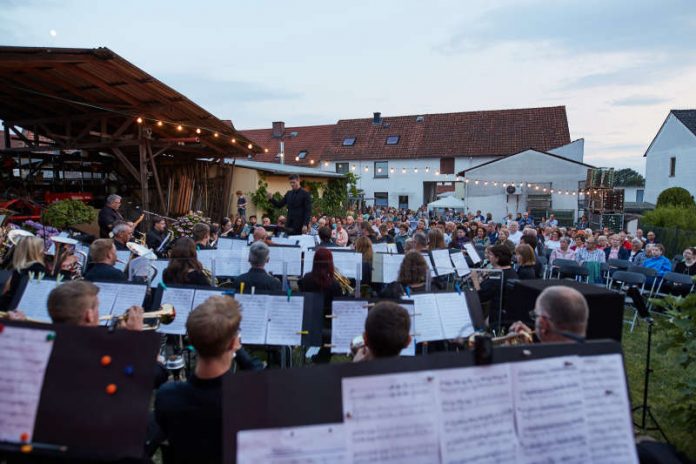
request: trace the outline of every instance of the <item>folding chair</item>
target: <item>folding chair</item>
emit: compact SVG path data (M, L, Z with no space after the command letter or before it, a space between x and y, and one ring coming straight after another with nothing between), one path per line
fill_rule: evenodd
M648 298L653 297L656 290L658 280L657 271L651 268L647 268L640 266L631 265L628 269L628 272L633 272L642 274L646 276L646 285L649 281L652 282L648 291Z
M544 256L539 256L536 258L542 267L542 279L546 279L548 267L548 261L546 257Z
M670 294L666 291L665 284L671 289L684 289L683 293L688 295L694 291L694 281L690 275L672 272L667 272L663 277L657 289L654 294L655 297L663 297Z
M560 279L560 267L564 266L565 265L577 265L577 262L573 260L565 259L556 259L552 264L549 271L549 278L553 278L553 274L554 270L559 271L558 279L559 277Z
M630 324L632 333L637 322L638 312L634 306L631 298L625 295L629 287L637 287L642 297L645 290L645 286L646 278L645 274L636 272L622 271L616 270L610 277L609 288L613 288L614 283L619 283L618 292L624 295L624 305L629 305L633 307L634 313L632 320L625 320L624 322Z
M610 269L620 270L626 271L632 264L631 262L627 260L615 259L609 259L606 264L609 266Z
M559 278L564 277L569 277L576 281L581 282L589 283L589 271L586 267L578 265L576 262L572 264L564 264L560 266L559 271Z

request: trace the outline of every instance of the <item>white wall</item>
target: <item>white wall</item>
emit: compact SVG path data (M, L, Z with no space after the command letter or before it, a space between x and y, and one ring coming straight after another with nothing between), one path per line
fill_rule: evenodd
M465 199L469 209L474 211L480 209L483 213L491 212L494 218L499 220L508 213L524 212L527 208L527 194L529 190L526 186L522 187L517 186L517 191L522 195L508 195L502 186L502 182L526 182L534 184L550 184L550 189L577 192L579 182L586 179L587 167L582 165L560 159L532 150L528 150L522 153L512 156L491 164L474 169L466 173L466 178L485 180L492 182L498 182L498 187L490 183L487 187L481 183L477 185L470 181L465 187L466 194ZM577 217L578 195L564 195L553 193L551 209L573 209ZM531 193L540 193L532 189Z
M646 156L646 173L645 202L656 203L658 195L667 188L678 186L689 190L692 195L696 195L696 136L681 123L671 112L661 130L657 135ZM675 177L669 177L670 157L677 157Z
M627 186L618 186L614 189L620 189L624 190L624 202L637 202L637 192L640 190L645 191L645 187ZM642 200L645 201L645 195Z
M548 152L554 154L579 162L584 162L584 139L578 139L570 143L554 149L548 150Z
M337 162L347 162L351 168L355 164L355 169L350 171L359 176L357 187L363 190L366 198L374 198L374 192L388 192L388 202L390 206L398 206L399 196L408 196L408 205L410 209L416 209L424 204L423 198L424 182L455 182L457 178L456 173L496 158L492 157L457 157L455 161L455 174L447 175L435 175L440 167L440 158L422 158L391 160L379 160L361 161L351 160L329 161L328 166L322 161L320 169L328 171L335 172ZM374 161L388 161L389 178L374 178ZM393 167L395 172L390 172ZM417 167L418 173L414 172ZM372 201L368 202L370 206Z

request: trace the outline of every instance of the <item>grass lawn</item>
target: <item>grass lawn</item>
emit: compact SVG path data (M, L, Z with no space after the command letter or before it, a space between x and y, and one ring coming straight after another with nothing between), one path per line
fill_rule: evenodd
M655 350L656 342L663 336L659 331L659 325L653 329L653 349L651 355L651 365L653 372L650 378L649 396L648 401L655 416L672 444L685 453L692 459L696 459L696 442L694 438L694 431L682 430L672 422L670 411L670 404L673 400L676 380L688 375L696 375L695 371L688 373L673 360L673 355ZM640 323L631 334L629 326L625 324L622 343L631 397L633 406L642 405L644 378L645 360L647 345L647 327L646 323ZM647 434L661 440L659 432L655 431ZM639 413L634 413L634 422L639 422L641 418ZM626 317L632 316L632 312L626 311Z

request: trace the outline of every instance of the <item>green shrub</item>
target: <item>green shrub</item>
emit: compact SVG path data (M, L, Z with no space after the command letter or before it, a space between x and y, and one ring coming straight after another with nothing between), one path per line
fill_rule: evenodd
M657 208L660 208L670 206L676 206L693 208L696 205L689 191L681 187L672 187L661 192L657 200Z
M95 221L97 217L97 213L95 209L78 200L72 200L68 199L55 202L48 206L42 214L42 222L51 226L62 229L74 226L80 224L91 223Z
M648 212L643 216L643 222L656 227L672 228L676 228L684 230L692 230L696 231L696 207L672 206L658 207L658 208Z

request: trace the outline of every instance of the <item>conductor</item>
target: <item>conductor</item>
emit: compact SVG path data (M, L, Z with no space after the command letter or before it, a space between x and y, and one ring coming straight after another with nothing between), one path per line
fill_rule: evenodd
M310 220L312 206L310 193L300 187L300 177L294 174L289 176L289 181L291 188L281 200L275 200L269 196L269 200L275 207L280 208L287 205L288 211L286 230L289 235L301 235L303 226L308 225Z

